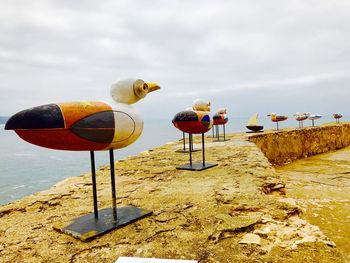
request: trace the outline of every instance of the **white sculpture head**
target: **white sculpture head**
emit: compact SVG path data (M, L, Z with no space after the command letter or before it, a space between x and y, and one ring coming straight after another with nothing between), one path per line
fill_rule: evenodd
M219 114L227 114L227 109L225 108L219 108L217 112Z
M210 102L208 101L206 101L202 99L198 99L194 100L194 101L192 105L193 110L198 111L210 111Z
M147 83L140 79L125 79L112 84L111 88L110 93L114 101L119 103L132 104L144 98L150 92L160 89L160 86L156 83Z

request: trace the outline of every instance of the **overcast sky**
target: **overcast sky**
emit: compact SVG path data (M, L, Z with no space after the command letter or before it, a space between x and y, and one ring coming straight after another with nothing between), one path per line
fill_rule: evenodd
M158 82L163 89L150 95L143 101L135 105L147 118L160 119L171 119L175 113L191 105L193 99L202 98L212 101L214 110L222 106L227 107L231 116L248 116L257 111L263 114L273 111L282 114L307 111L322 114L330 114L336 111L349 115L350 74L350 0L275 0L257 1L189 0L185 1L163 0L110 0L98 1L76 0L36 1L20 0L0 0L0 115L11 115L20 110L45 103L81 100L110 100L109 91L112 82L127 77L135 77Z

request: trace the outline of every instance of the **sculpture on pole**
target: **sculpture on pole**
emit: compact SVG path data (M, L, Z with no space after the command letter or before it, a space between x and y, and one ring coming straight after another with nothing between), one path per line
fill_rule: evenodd
M114 83L111 88L111 93L114 103L110 104L104 102L92 101L73 102L55 103L36 107L19 112L11 117L7 122L5 128L7 130L14 130L23 140L36 145L52 149L76 151L90 151L92 177L94 213L77 218L70 224L64 227L55 229L71 235L84 241L90 240L97 236L147 216L152 213L141 208L131 207L116 208L116 198L114 156L114 150L126 147L138 139L143 129L143 122L141 116L131 105L144 98L149 93L161 88L155 83L147 83L140 79L127 79ZM109 151L111 176L112 208L98 209L94 152L103 150Z
M202 134L202 163L192 163L192 153L191 146L189 146L190 163L188 164L177 167L177 169L182 170L194 170L198 171L210 168L215 166L218 164L214 164L206 163L205 159L204 134L212 128L213 124L213 120L210 114L210 103L200 99L196 99L193 104L193 110L187 110L177 113L174 117L172 121L173 125L181 131L189 134L189 145L192 145L193 141L193 134Z

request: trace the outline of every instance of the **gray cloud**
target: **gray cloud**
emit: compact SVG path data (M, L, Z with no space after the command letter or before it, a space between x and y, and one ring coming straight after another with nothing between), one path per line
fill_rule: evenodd
M198 1L142 0L130 1L47 1L3 0L0 4L0 88L2 94L0 101L0 115L9 115L24 108L49 102L71 100L109 100L109 89L111 82L124 77L140 77L146 80L158 81L163 89L136 105L141 111L157 118L171 118L173 114L191 104L192 100L198 97L210 99L215 107L226 106L234 115L241 116L249 115L251 111L295 112L304 110L320 112L333 109L347 113L346 100L350 94L348 86L350 77L350 34L350 3L346 1L309 0L281 1L276 0L260 1ZM341 96L336 100L331 96L335 91Z

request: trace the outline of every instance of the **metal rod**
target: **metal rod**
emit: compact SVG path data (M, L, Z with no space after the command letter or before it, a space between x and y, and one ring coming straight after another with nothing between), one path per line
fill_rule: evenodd
M314 120L312 120L312 127L314 127Z
M193 145L193 136L191 133L190 137L191 135L191 145L190 143L191 150L193 153L193 148L194 150Z
M212 128L212 138L216 137L215 136L214 131L214 125Z
M218 140L220 139L219 129L219 125L216 125L217 141Z
M113 215L114 220L117 220L117 216L116 201L116 194L115 177L114 159L114 153L113 149L111 149L109 150L110 164L111 184L112 199L112 203Z
M224 138L224 142L226 140L225 135L225 124L223 124L223 130Z
M277 120L277 130L279 130L279 122Z
M183 149L185 152L186 149L185 138L185 134L183 131Z
M94 215L95 219L99 218L98 217L98 208L97 197L96 180L95 164L94 151L90 151L91 168L92 178L93 196Z
M204 138L204 133L202 133L202 155L203 163L203 167L205 167L205 153Z
M189 134L189 148L190 162L190 166L192 166L192 151L191 147L192 139L192 134Z

